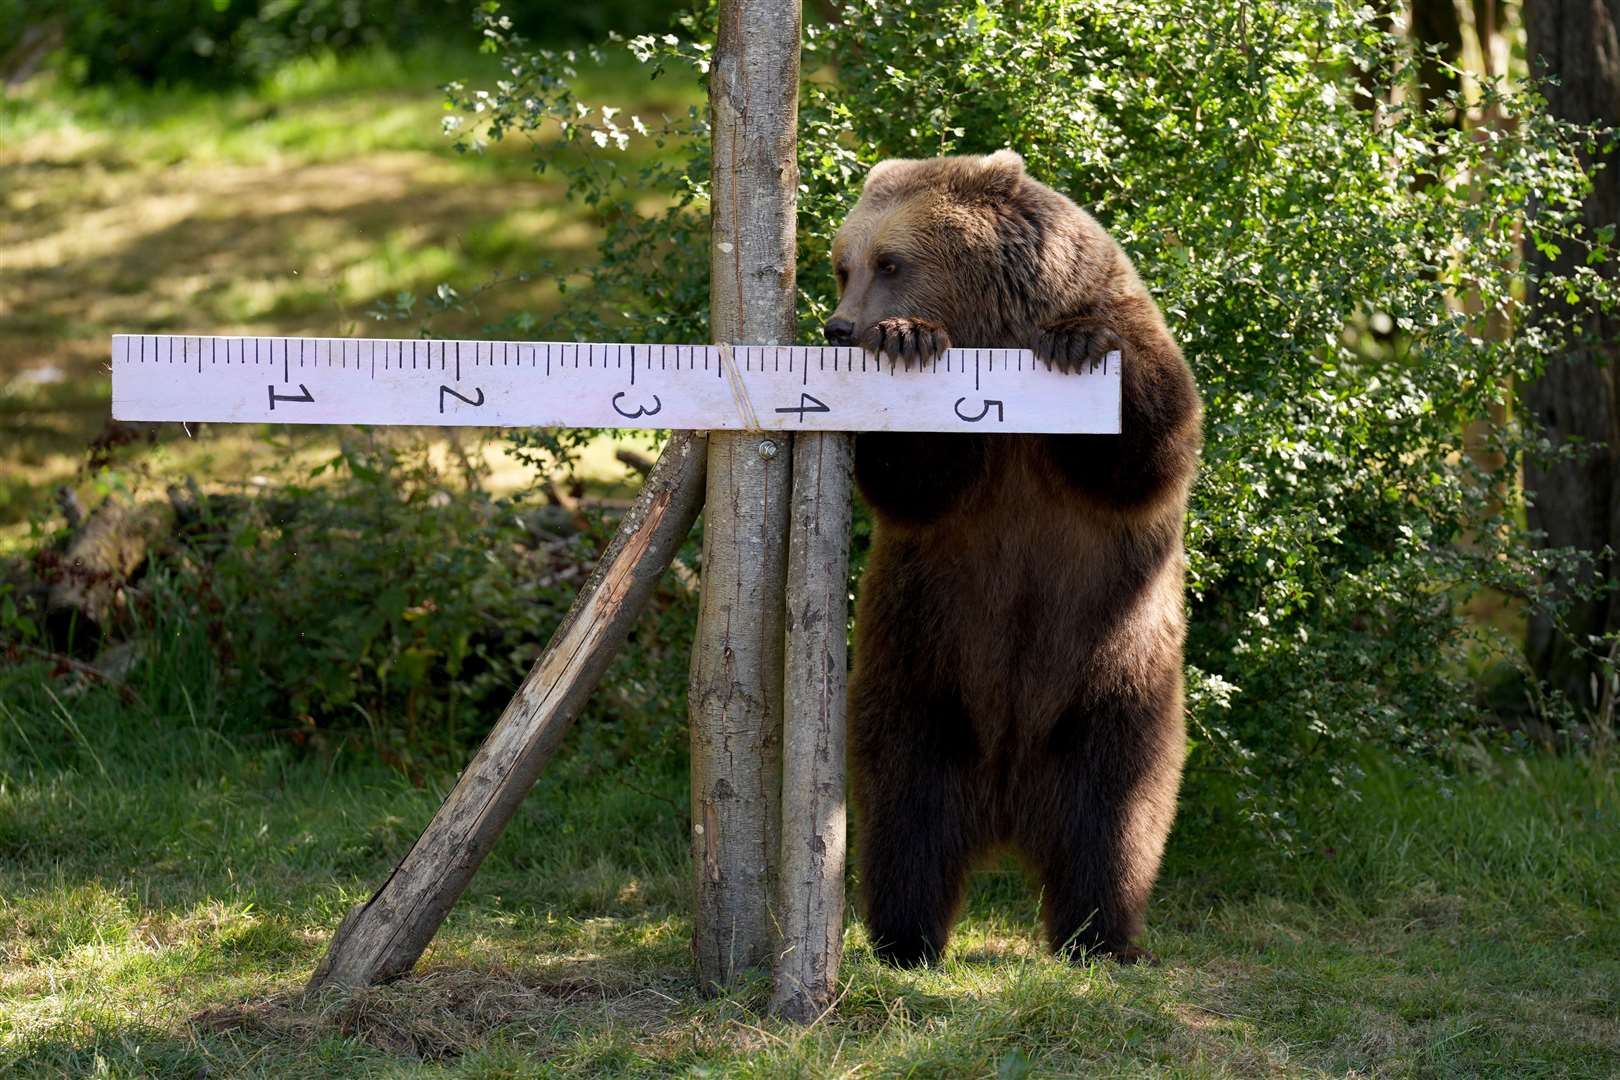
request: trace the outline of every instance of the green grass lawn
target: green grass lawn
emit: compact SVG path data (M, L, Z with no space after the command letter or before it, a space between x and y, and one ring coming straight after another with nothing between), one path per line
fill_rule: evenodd
M1614 770L1577 758L1510 759L1477 766L1444 790L1396 771L1376 771L1367 798L1323 825L1332 845L1291 861L1178 833L1149 920L1158 967L1066 966L1040 955L1035 895L1010 868L984 873L943 967L907 974L879 966L852 921L841 996L833 1015L804 1031L765 1018L763 978L728 1000L702 1001L694 991L687 944L684 780L677 760L604 766L600 755L565 747L413 976L383 989L300 1002L297 995L343 912L383 878L454 781L448 769L421 789L353 754L311 755L230 722L184 640L136 668L128 701L36 666L0 672L0 1071L15 1076L223 1077L732 1075L737 1076L1404 1076L1599 1077L1620 1075L1620 792Z

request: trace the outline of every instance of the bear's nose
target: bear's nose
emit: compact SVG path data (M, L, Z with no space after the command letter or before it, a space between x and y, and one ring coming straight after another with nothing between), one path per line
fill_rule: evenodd
M824 327L824 336L829 343L835 346L848 346L853 342L853 322L847 319L835 318L828 321Z

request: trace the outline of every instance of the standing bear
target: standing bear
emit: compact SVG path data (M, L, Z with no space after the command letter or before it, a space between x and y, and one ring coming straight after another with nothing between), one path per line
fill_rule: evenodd
M1135 945L1176 806L1183 761L1183 520L1201 441L1201 406L1193 378L1154 301L1121 248L1087 212L1026 174L1019 155L1005 150L988 156L885 161L874 167L832 250L841 298L825 337L908 362L924 362L949 347L1028 348L1065 371L1123 354L1121 435L868 433L856 440L856 482L877 517L872 550L859 595L850 701L850 743L865 921L878 955L901 966L929 962L942 953L974 863L998 847L1016 849L1039 878L1047 940L1062 955L1096 951L1127 961L1146 955Z

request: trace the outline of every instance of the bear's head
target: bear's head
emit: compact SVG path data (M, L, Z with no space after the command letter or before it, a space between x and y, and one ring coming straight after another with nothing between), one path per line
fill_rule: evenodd
M1065 198L1026 175L1022 158L1010 149L988 155L882 161L869 172L859 200L835 238L832 253L840 300L824 331L834 345L860 344L879 321L897 318L919 320L942 327L952 344L966 348L1016 345L1037 323L1072 301L1071 294L1098 279L1093 265L1109 243L1092 220Z

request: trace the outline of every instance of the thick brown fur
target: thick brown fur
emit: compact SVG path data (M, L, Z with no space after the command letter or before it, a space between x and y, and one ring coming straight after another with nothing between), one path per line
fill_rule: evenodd
M827 334L907 361L928 359L947 347L1024 347L1068 370L1123 352L1122 434L1115 436L864 434L857 439L856 479L878 522L859 599L849 717L864 918L878 954L900 965L931 961L944 949L970 870L986 853L1005 846L1018 850L1039 878L1048 940L1062 954L1098 951L1131 960L1173 816L1182 768L1183 520L1201 439L1201 408L1192 376L1157 307L1123 251L1090 215L1026 174L1017 154L885 162L875 167L832 249L842 297Z

